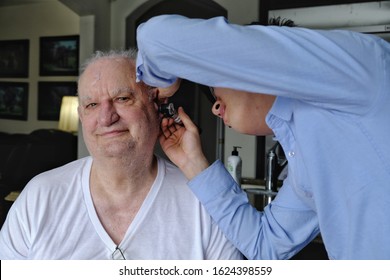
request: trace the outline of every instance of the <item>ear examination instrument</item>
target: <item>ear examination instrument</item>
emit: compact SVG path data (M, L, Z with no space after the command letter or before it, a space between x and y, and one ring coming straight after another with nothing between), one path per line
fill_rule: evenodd
M165 104L161 104L159 107L159 111L164 117L173 119L175 123L180 124L182 124L182 122L179 116L178 115L173 103L167 103Z

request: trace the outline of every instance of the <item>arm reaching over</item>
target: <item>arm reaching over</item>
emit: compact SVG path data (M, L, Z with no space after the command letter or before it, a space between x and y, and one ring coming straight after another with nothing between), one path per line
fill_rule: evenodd
M181 106L178 110L179 117L182 119L183 125L174 123L173 119L169 119L165 118L162 120L161 127L162 132L159 139L162 149L172 162L179 167L186 176L190 180L209 166L208 162L202 151L198 128L196 126L185 112Z

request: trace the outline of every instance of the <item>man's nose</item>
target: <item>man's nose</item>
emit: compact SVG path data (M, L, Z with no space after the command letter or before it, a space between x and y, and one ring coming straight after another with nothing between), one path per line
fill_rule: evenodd
M212 108L212 113L217 116L220 117L221 117L220 108L221 110L221 102L217 100L213 105Z
M119 120L119 116L114 105L110 102L105 102L101 104L99 115L99 121L101 125L105 126L109 126Z

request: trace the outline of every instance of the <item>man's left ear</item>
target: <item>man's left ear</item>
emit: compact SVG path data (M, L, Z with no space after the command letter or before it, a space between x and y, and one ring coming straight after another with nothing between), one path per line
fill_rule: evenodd
M154 87L147 86L147 91L148 97L150 101L155 101L157 99L158 93L158 89Z

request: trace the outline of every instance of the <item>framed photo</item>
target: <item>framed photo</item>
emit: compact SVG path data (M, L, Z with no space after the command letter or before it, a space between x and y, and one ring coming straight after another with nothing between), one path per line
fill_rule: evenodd
M18 82L0 82L0 119L27 120L28 112L28 83Z
M79 38L78 34L73 36L40 37L40 76L77 76L79 71Z
M61 104L63 96L77 96L77 82L38 82L38 120L58 121L59 119Z
M11 78L24 78L28 77L29 63L29 40L8 40L4 41L0 41L0 77Z

